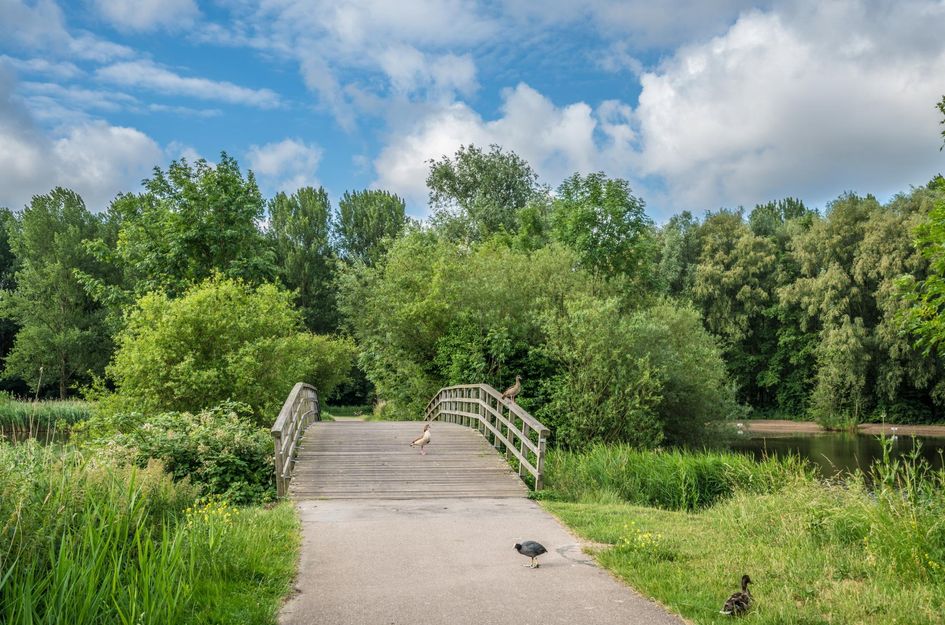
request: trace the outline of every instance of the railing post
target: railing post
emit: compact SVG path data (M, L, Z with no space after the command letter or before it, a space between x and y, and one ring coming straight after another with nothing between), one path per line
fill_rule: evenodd
M284 497L286 489L285 481L283 475L284 465L282 441L281 433L273 433L274 447L275 476L276 480L277 497Z
M535 490L537 491L543 489L543 476L544 460L546 448L546 438L544 430L539 432L538 451L538 456L536 460L536 466L537 474L535 477Z

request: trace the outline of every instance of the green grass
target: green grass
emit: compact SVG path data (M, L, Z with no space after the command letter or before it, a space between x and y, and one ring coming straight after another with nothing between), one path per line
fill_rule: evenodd
M58 427L71 425L88 418L91 412L91 404L85 401L75 400L60 401L46 400L36 402L15 400L5 396L0 396L0 431L11 430L27 430L31 426L38 430L46 430Z
M574 501L624 502L670 509L693 510L709 506L741 490L764 493L773 491L790 479L812 476L810 468L797 457L773 458L758 463L746 455L730 452L647 451L621 445L597 445L584 452L550 451L547 456L545 466L546 487L551 492L543 496Z
M340 416L344 417L359 416L369 417L372 413L372 407L369 405L360 405L356 406L326 406L324 412L326 412L333 416Z
M185 482L175 482L154 462L143 470L115 463L107 454L89 455L69 446L54 449L29 442L18 445L0 444L0 622L10 625L68 623L77 625L114 623L141 625L165 623L274 623L280 601L290 588L299 548L298 522L294 509L286 504L267 510L256 508L235 509L218 499L200 500L196 488Z
M655 599L697 624L730 623L731 619L718 613L726 597L737 589L742 573L752 576L755 605L743 622L767 624L941 624L945 601L945 474L931 471L915 458L902 463L888 460L875 466L869 491L862 476L856 476L841 484L826 484L800 475L770 493L740 491L710 507L696 511L659 509L623 503L545 501L541 504L586 539L605 544L594 552L598 561L645 595Z

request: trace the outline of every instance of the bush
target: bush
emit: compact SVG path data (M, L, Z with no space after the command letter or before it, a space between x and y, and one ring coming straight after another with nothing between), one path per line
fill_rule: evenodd
M102 417L108 423L89 424L100 434L112 427L118 432L98 438L98 447L111 448L125 454L137 465L144 466L157 459L176 480L188 479L207 495L217 495L238 504L266 501L274 497L274 472L272 440L268 432L251 424L243 417L249 410L247 406L233 403L225 403L197 414L169 412L147 417L137 414Z
M596 442L624 442L652 448L664 441L674 444L705 442L708 423L729 417L737 408L720 351L715 341L703 328L698 313L689 306L668 302L630 313L622 312L618 300L585 297L568 302L564 316L546 316L547 343L544 350L560 371L549 383L550 402L536 415L555 430L557 443L572 448L581 448Z
M216 277L192 288L179 299L170 299L159 292L143 296L128 316L126 326L117 336L118 349L106 371L117 387L116 395L105 399L101 406L107 411L133 410L146 413L164 410L195 412L229 399L249 405L256 422L270 425L295 382L305 381L315 385L321 395L326 396L347 377L356 349L350 340L303 333L299 312L293 307L290 293L270 284L254 288L238 281Z

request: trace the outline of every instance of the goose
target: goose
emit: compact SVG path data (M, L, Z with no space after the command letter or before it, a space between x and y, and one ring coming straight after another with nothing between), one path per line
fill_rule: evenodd
M517 543L514 546L515 550L520 554L531 558L531 565L522 565L531 568L538 568L539 564L537 561L537 557L547 552L546 548L538 542L532 541L526 541L521 544Z
M421 451L421 455L425 455L425 446L430 443L431 437L430 428L430 424L426 424L423 431L422 435L410 444L411 447L415 446L419 446Z
M502 399L508 399L511 403L515 403L515 398L519 393L521 389L521 377L517 375L516 378L515 384L507 389L502 393Z
M740 616L745 614L749 609L752 603L752 597L747 585L753 582L747 574L742 576L741 581L741 591L733 593L726 601L720 613L725 615L734 616Z

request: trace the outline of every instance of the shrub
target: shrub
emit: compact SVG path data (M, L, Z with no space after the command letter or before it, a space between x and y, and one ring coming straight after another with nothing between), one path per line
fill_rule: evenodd
M136 465L143 466L157 459L176 480L188 479L206 494L217 495L238 504L266 501L274 497L274 473L272 440L268 432L253 425L239 415L248 413L248 406L231 403L224 403L216 407L194 414L183 412L168 412L146 417L139 414L103 416L118 432L98 439L98 447L112 448L127 454ZM108 427L99 423L97 432L107 431Z
M665 440L672 444L705 442L708 423L728 417L737 408L717 343L703 328L697 312L689 306L666 302L632 313L622 311L618 300L585 297L567 302L565 315L546 317L545 327L549 337L544 351L558 366L559 373L549 383L551 401L536 415L555 429L557 443L573 448L581 448L596 442L624 442L652 448Z
M117 387L117 394L103 403L103 409L148 412L163 410L195 412L228 400L248 404L257 423L270 425L292 387L298 381L312 382L325 397L348 375L356 349L350 340L303 333L299 313L291 303L291 293L269 284L253 288L239 281L215 277L191 288L181 298L173 300L158 292L143 296L128 316L126 326L117 336L118 349L106 371Z

